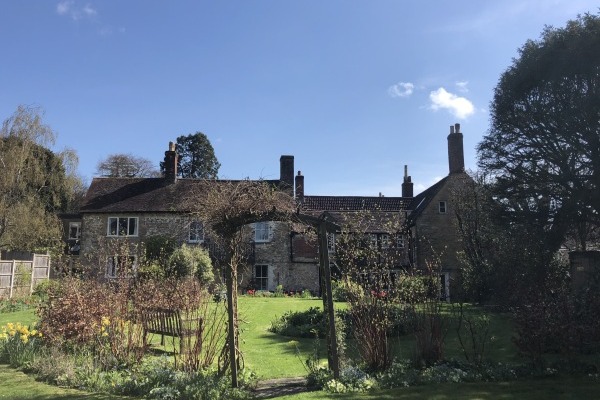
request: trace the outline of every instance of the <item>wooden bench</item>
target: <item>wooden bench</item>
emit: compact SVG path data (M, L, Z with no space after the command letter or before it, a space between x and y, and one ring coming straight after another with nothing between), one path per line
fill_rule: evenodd
M201 324L201 319L187 320L183 319L179 310L165 309L150 309L142 312L141 317L144 333L144 344L147 344L146 338L148 333L161 334L161 346L164 346L164 336L176 337L180 339L180 351L183 352L185 339L193 335L199 329L198 325Z

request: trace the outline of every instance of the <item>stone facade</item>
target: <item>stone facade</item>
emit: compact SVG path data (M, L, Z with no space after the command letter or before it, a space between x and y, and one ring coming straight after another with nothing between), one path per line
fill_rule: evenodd
M266 290L273 291L280 285L287 291L301 291L307 289L314 293L318 293L319 289L318 264L314 256L305 257L300 261L294 259L292 255L292 242L294 237L288 223L272 221L268 223L271 229L271 234L268 241L260 242L254 242L254 263L249 270L245 272L244 277L240 283L240 287L248 287L253 279L253 286L257 287L257 275L264 273L264 265L267 269L268 277ZM264 286L258 285L258 289L265 289ZM313 246L312 251L316 250Z
M459 268L457 254L461 247L454 216L455 192L469 177L464 171L463 136L458 123L451 127L448 137L449 175L417 196L413 196L413 183L405 165L401 197L321 196L305 195L304 176L299 172L294 178L294 156L284 154L280 159L280 179L267 182L280 190L287 191L295 197L300 212L318 218L325 215L341 224L348 212L365 211L377 214L377 227L367 233L377 237L377 243L392 240L401 231L387 232L380 228L386 226L385 220L400 216L406 220L403 230L405 248L393 269L425 269L430 263L440 270L448 294L450 281ZM167 236L182 244L188 241L192 218L181 200L185 194L201 193L207 182L191 179L178 179L176 175L177 156L171 143L164 161L172 167L164 178L95 178L90 186L82 212L81 239L81 253L89 253L108 244L127 242L134 254L141 242L152 236ZM302 234L294 232L287 223L269 222L269 237L251 242L253 250L252 263L246 271L240 271L240 287L244 289L258 285L260 289L274 291L280 284L286 290L300 291L306 289L318 294L320 290L318 248L314 239L308 239ZM109 234L109 218L134 218L137 224L135 234L121 236Z

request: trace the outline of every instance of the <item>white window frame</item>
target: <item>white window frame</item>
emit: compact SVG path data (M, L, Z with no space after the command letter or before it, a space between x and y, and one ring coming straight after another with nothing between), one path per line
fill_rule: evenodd
M256 289L266 291L264 290L269 290L269 264L254 264L253 277L257 285ZM260 277L257 273L260 267L261 271ZM263 286L261 283L264 283L264 288Z
M69 228L68 239L73 239L77 240L80 239L81 233L81 222L69 222ZM75 228L75 236L72 236L72 229Z
M254 241L257 243L263 243L271 241L271 225L267 220L262 222L258 222L254 223Z
M447 212L447 202L445 201L439 201L438 206L438 212L441 214L446 214Z
M202 222L197 220L192 220L189 225L188 243L197 243L199 244L204 242L204 227Z
M107 236L112 237L137 237L139 228L139 217L134 217L122 216L120 217L108 217L107 222ZM121 233L120 227L122 222L126 222L126 233ZM111 226L114 221L116 224L116 230L114 231L111 230ZM132 221L134 225L132 234L131 231L132 231L131 227Z
M123 264L118 260L123 257L128 257L130 262L132 263L131 270L135 273L137 270L137 255L129 255L125 256L121 255L114 255L107 257L105 276L107 278L113 279L119 277L119 265Z

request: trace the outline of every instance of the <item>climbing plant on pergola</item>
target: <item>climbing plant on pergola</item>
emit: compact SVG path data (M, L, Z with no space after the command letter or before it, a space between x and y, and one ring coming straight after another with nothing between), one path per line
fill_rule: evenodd
M204 224L212 240L219 241L221 264L224 271L227 294L228 328L224 359L221 365L222 373L230 368L233 388L238 386L238 372L240 365L239 338L237 301L237 288L239 267L245 264L247 254L246 250L248 241L245 228L248 224L264 221L286 221L307 224L317 228L321 242L320 249L321 274L325 283L324 304L330 315L334 312L331 294L331 288L326 246L326 233L337 228L333 223L314 217L300 215L292 195L287 190L277 187L266 181L213 181L207 180L199 189L188 198L189 208ZM329 349L330 366L335 376L339 376L339 363L337 359L337 345L335 341L335 329L334 318L330 316Z

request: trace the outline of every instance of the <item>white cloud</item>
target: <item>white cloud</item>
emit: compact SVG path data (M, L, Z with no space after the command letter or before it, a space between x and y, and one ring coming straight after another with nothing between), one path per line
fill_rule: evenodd
M393 85L388 88L388 94L392 97L408 97L412 94L414 90L414 86L412 83L408 82L397 82L399 83Z
M84 17L92 17L96 15L97 11L88 2L84 7L80 8L74 8L74 0L64 0L57 3L56 10L57 14L65 16L69 16L72 20L77 21Z
M90 4L87 4L83 9L83 13L89 16L96 15L97 13L97 11L93 8L92 8Z
M455 84L460 92L461 92L465 93L469 91L467 86L468 86L469 81L459 81L455 83Z
M473 104L467 98L458 96L446 91L442 86L438 89L431 92L429 96L431 103L430 108L435 111L442 109L446 109L457 118L464 119L473 114L475 110Z
M64 15L68 13L72 3L72 1L62 1L57 4L56 10L59 15Z

